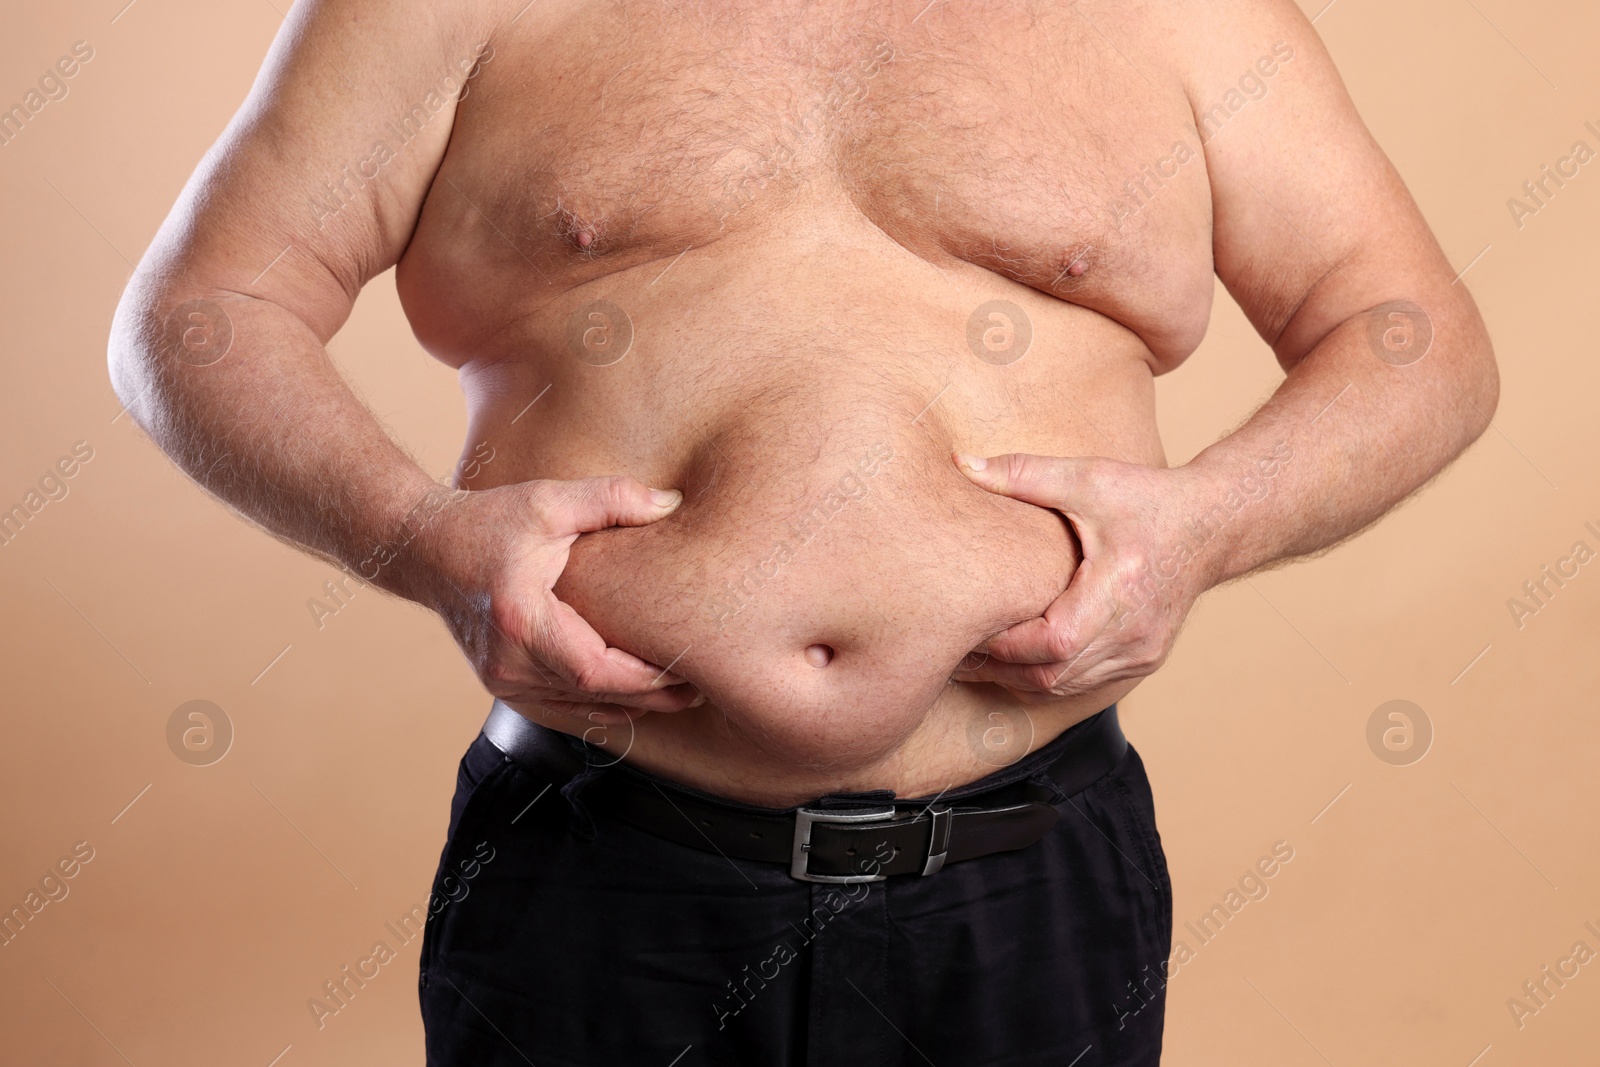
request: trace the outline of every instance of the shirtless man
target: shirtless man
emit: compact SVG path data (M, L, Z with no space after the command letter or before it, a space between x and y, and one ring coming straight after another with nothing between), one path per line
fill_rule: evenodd
M1113 703L1163 662L1195 598L1213 585L1328 546L1366 526L1441 469L1488 425L1499 386L1483 324L1399 179L1361 123L1312 27L1289 0L1044 4L722 2L304 0L294 7L247 102L195 174L124 294L109 349L117 392L158 443L207 488L271 531L441 614L497 704L463 768L438 884L471 881L430 917L420 980L432 1064L1155 1063L1171 900L1142 767L1117 730ZM459 370L471 428L453 491L439 485L385 435L324 354L364 284L393 265L404 311L426 350ZM1195 350L1208 325L1216 274L1287 371L1281 387L1239 430L1171 469L1156 430L1153 381Z

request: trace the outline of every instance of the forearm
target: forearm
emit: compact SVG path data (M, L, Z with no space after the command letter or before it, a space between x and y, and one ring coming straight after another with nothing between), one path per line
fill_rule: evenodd
M1389 324L1363 312L1344 321L1293 366L1282 386L1240 429L1201 452L1186 467L1199 480L1198 517L1188 525L1215 583L1234 579L1277 561L1317 552L1363 529L1434 476L1484 431L1497 401L1498 380L1488 339L1470 299L1453 293L1432 302L1432 343L1423 357L1407 364L1405 352L1380 356L1381 344L1373 341Z
M427 475L388 436L339 375L314 332L291 312L271 302L191 285L156 285L136 278L118 310L108 350L112 376L119 398L155 442L197 482L275 535L349 568L366 580L397 593L416 596L399 561L401 551L447 491ZM196 298L208 301L224 318L174 324L173 309ZM231 330L231 344L222 359L206 364L218 353L181 341L185 327L195 341L215 345Z

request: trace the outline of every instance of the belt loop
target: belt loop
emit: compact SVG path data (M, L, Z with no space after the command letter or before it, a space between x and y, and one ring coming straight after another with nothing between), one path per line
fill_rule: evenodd
M1051 775L1048 768L1044 768L1038 773L1026 779L1029 798L1053 805L1059 805L1066 801L1070 794Z
M558 791L569 807L569 823L574 833L583 840L592 842L597 836L596 824L579 797L581 791L604 773L609 765L593 762L591 749L567 734L537 725L501 701L495 700L481 734L536 781L558 787Z
M561 796L569 805L573 832L582 840L592 843L597 837L597 829L594 819L580 797L581 792L607 771L608 767L590 764L561 786L559 791Z
M950 806L930 809L931 825L928 855L920 876L926 877L933 875L942 869L947 856L953 818Z

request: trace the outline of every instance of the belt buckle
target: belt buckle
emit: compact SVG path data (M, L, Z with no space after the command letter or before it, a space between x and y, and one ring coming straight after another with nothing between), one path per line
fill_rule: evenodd
M861 824L894 821L897 811L892 805L863 811L831 811L800 807L795 812L796 820L790 874L795 879L808 882L832 884L854 884L884 881L889 876L883 873L873 874L827 875L813 874L808 871L812 827L818 823L841 824Z

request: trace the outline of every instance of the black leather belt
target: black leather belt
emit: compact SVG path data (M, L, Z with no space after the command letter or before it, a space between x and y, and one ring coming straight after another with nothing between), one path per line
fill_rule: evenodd
M1068 797L1082 791L1118 765L1128 747L1113 704L995 776L994 788L953 790L950 800L903 800L888 792L823 798L811 804L787 809L764 809L723 801L704 793L662 783L620 764L584 788L583 800L640 829L686 846L747 860L786 864L796 880L842 884L879 881L893 875L932 875L948 864L1027 847L1042 838L1060 817L1050 790L1029 780L1044 774ZM531 772L555 783L565 783L588 766L583 750L601 753L532 722L497 700L482 731L492 744Z

